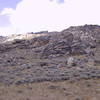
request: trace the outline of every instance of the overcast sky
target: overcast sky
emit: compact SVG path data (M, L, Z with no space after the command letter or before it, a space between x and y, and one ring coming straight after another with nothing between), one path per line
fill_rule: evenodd
M46 31L44 30L53 31L61 31L61 30L69 27L69 26L89 24L99 24L100 26L100 0L0 0L0 35L5 35L22 33L31 32Z

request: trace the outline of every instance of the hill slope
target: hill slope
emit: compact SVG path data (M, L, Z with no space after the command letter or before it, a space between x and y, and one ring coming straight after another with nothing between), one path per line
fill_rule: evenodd
M11 93L8 93L9 96L3 97L6 93L1 92L0 99L4 100L4 98L8 98L8 100L13 100L13 96L11 94L13 92L10 90L15 89L17 92L16 87L16 85L24 88L26 90L27 90L27 86L25 84L29 84L28 87L32 87L36 86L41 88L36 91L41 91L45 87L46 88L46 84L51 85L49 92L44 92L42 92L52 96L49 96L45 97L43 93L42 96L38 96L38 92L35 91L36 95L34 100L49 100L53 99L51 97L55 95L56 96L54 100L62 100L60 99L56 98L60 95L62 99L63 100L66 100L66 96L68 96L67 100L82 100L80 99L74 99L73 95L74 96L77 94L81 96L86 95L85 92L87 93L87 88L84 86L84 90L83 87L82 88L84 82L85 86L88 83L93 84L88 90L93 88L86 97L82 97L86 100L92 100L93 96L92 97L89 95L93 95L98 98L94 100L99 100L99 96L100 91L96 94L95 96L96 90L95 89L99 88L100 78L100 26L96 25L85 25L83 26L71 27L60 32L48 32L46 31L34 34L33 33L22 35L15 35L8 37L4 38L4 39L1 37L2 40L0 44L0 83L1 85L0 90L3 91L10 91ZM23 99L23 95L27 92L21 94L16 100L29 100L33 100L34 96L35 95L31 95L30 99L25 98ZM70 88L71 94L67 95L67 93L65 93L66 89L64 91L64 88L69 88L70 86ZM64 94L64 98L62 93L61 94L55 91L58 91L62 91ZM78 92L75 94L74 90L72 89L76 89ZM78 85L82 90L84 91L78 90ZM32 88L31 91L33 93L34 88ZM54 91L54 94L50 94L52 93L50 91ZM54 85L51 84L55 84L59 86L58 87ZM7 89L3 88L7 85ZM39 86L42 84L44 86L43 87ZM43 83L38 83L37 85L37 82L43 82ZM3 83L4 84L6 85L2 87ZM48 89L45 89L45 91L48 91ZM25 86L26 87L23 87L23 83ZM68 85L63 85L66 83ZM95 91L95 92L92 93L92 91ZM63 81L62 83L59 81ZM71 88L72 85L73 88ZM28 94L25 95L28 96Z
M38 35L30 39L30 38L25 40L25 38L23 39L14 39L9 42L6 39L6 42L1 44L0 45L0 82L9 83L14 83L18 84L22 83L40 81L50 81L61 80L65 80L73 78L100 78L100 26L92 25L84 25L86 26L71 27L67 29L60 32L45 33L45 35L43 35L44 33Z

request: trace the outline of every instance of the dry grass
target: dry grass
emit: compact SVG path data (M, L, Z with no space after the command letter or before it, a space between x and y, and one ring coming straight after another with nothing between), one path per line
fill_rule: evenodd
M19 86L14 85L6 86L2 84L0 84L0 100L100 100L100 80L82 80L77 82L71 83L70 81L56 82L47 82L35 83L29 84L17 85Z

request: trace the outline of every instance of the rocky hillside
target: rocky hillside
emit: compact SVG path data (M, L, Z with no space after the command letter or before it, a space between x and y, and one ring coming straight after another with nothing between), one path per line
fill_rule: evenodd
M85 26L81 26L71 27L60 32L48 32L46 31L34 34L32 33L21 35L13 35L9 37L6 37L0 44L0 83L11 84L17 84L17 85L25 83L29 83L45 81L54 81L69 80L73 81L83 79L100 79L100 26L96 25L83 25Z

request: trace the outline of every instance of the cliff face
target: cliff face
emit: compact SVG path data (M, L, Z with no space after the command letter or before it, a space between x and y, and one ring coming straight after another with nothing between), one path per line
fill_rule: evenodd
M79 79L100 78L100 26L94 25L87 25L83 26L71 27L60 32L45 32L34 34L33 33L22 35L14 35L3 40L1 44L0 45L0 82L2 82L6 84L13 84L11 83L19 84L32 82L45 81L46 81L69 80L78 78Z

